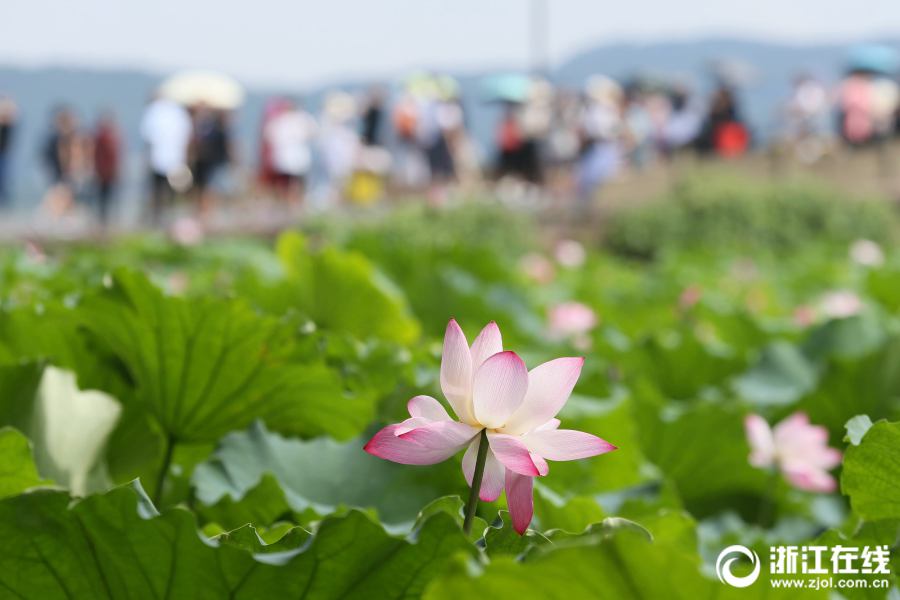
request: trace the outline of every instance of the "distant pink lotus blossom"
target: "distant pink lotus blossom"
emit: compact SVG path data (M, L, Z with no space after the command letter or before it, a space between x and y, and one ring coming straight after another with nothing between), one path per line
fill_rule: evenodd
M836 480L827 472L841 463L841 452L828 446L828 432L824 427L811 425L807 415L802 412L796 412L771 428L764 418L755 414L748 415L745 419L745 430L751 450L749 460L751 465L761 468L778 468L790 484L799 489L816 492L833 492L836 488Z
M680 310L686 311L693 307L702 299L703 291L701 287L695 284L692 284L685 288L679 296L678 305Z
M551 307L548 316L548 324L549 334L552 339L569 341L579 351L589 351L593 344L589 332L596 327L598 320L596 313L589 307L579 302L564 302Z
M579 302L572 301L556 304L549 309L549 327L552 335L559 338L567 338L590 332L598 323L597 315L589 306Z
M382 429L364 446L365 452L401 464L426 465L441 462L465 448L462 467L465 478L471 487L481 431L486 429L489 446L479 496L485 502L496 501L504 487L514 528L521 535L527 530L533 515L533 478L548 474L547 460L562 461L586 458L615 450L615 446L593 435L575 430L559 429L560 421L555 417L565 404L580 374L584 359L580 357L557 358L528 371L520 357L511 351L503 351L501 332L492 321L481 332L470 347L456 320L450 320L445 333L440 378L443 393L456 415L455 421L435 398L421 395L412 398L407 405L410 418Z
M837 290L828 293L823 296L820 301L820 310L827 317L836 319L845 318L858 314L863 309L863 303L859 296L854 292L849 290Z
M569 268L577 268L583 265L586 259L586 252L584 246L577 241L569 239L558 241L554 250L554 255L558 263L564 267Z
M555 268L551 261L542 255L537 253L529 253L522 257L519 264L520 269L528 278L536 283L543 285L551 282L555 277Z
M885 259L884 253L880 245L871 240L863 239L858 239L850 246L850 255L852 260L861 266L870 267L876 267L880 266L884 263Z
M815 308L809 305L800 305L795 308L793 312L793 320L794 324L800 327L808 327L816 322L817 314Z

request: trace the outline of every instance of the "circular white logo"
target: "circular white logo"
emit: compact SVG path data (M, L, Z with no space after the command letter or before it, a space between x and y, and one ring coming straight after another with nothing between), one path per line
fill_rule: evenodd
M740 588L748 587L756 581L760 573L760 561L757 553L742 545L731 545L722 550L718 556L716 563L716 572L720 581L733 587ZM750 560L754 567L752 572L745 576L739 577L732 574L731 570L732 564L741 557L735 556L728 558L728 556L736 553L742 555Z

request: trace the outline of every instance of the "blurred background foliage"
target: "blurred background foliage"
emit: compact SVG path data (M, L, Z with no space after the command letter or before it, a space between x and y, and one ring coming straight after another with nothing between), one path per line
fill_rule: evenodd
M101 583L109 568L132 574L142 560L164 561L176 555L203 576L193 582L169 570L156 572L149 586L195 597L254 596L308 589L311 597L359 596L444 598L497 589L500 597L555 581L544 597L657 597L665 591L689 597L729 595L708 573L717 551L731 542L752 546L767 560L767 545L829 539L861 544L877 539L896 547L898 522L897 424L900 414L900 266L895 208L885 202L843 199L810 183L775 188L723 176L686 181L671 197L615 212L598 228L575 226L567 231L587 249L582 264L567 266L553 255L562 228L484 199L446 208L411 206L351 220L316 219L275 239L227 238L185 248L152 236L91 245L29 243L3 250L0 262L0 425L17 428L0 430L0 452L12 475L0 474L0 573L22 569L44 545L65 543L50 561L72 594L134 591L127 574ZM446 497L467 494L458 458L432 467L408 467L377 460L360 449L376 427L404 418L406 400L419 392L441 397L437 378L442 330L453 316L471 337L490 319L501 325L505 347L518 351L530 366L560 355L586 355L585 371L561 417L566 426L598 434L620 448L598 459L555 464L536 487L534 532L512 537L502 501L481 506L480 543L491 563L485 564L459 530L461 500ZM849 451L842 495L801 493L749 463L742 418L752 411L774 423L799 409L829 430L829 445ZM553 330L550 315L557 304L576 301L590 308L598 322L577 336ZM30 582L0 574L0 583L29 596L57 597L60 589L35 566ZM844 440L846 422L860 413L881 424L852 443ZM877 243L885 256L867 263L851 256L850 245L862 239ZM93 545L102 556L88 568L78 567L77 549ZM283 562L258 563L252 553L287 551ZM528 271L536 256L544 260L550 276ZM873 492L864 482L872 476L892 483ZM49 479L59 487L18 494ZM205 545L193 532L197 528L215 541ZM134 543L133 557L114 550ZM416 528L415 545L400 536ZM70 495L87 498L68 507Z

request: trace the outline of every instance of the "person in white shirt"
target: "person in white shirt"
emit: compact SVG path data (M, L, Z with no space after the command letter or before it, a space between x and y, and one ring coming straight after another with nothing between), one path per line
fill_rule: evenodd
M322 114L319 123L318 144L327 181L326 189L331 201L342 200L347 182L356 168L360 146L360 141L355 121L356 111L355 98L344 92L333 92L326 97Z
M149 163L151 174L151 209L154 222L159 223L164 207L173 200L176 188L188 188L190 180L187 169L187 154L192 132L192 123L188 111L180 104L164 98L156 98L146 108L141 121L141 137L148 147ZM183 185L186 178L188 185Z
M275 176L274 182L277 190L288 203L297 204L301 203L307 179L312 166L312 143L318 129L313 115L291 103L289 107L279 114L266 124L263 134L271 150L271 161Z

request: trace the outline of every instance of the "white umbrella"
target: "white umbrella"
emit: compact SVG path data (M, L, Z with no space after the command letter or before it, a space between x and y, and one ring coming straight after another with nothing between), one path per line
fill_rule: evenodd
M323 113L331 120L335 122L342 122L347 121L355 115L356 111L356 102L353 96L346 92L336 91L328 94L324 100Z
M184 71L171 76L161 84L159 91L162 96L188 106L199 104L205 104L213 108L228 110L235 109L243 103L245 93L243 88L239 83L229 76L210 71Z

